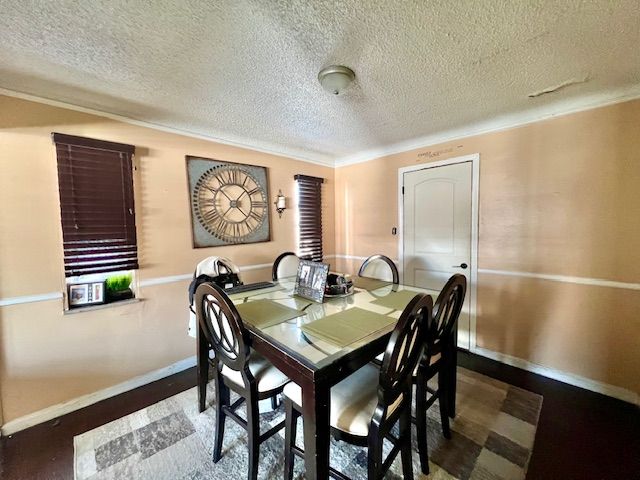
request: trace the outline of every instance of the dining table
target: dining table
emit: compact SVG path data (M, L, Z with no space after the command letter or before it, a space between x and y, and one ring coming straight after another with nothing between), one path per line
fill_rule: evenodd
M325 297L322 303L317 302L295 295L295 276L276 280L273 286L229 295L239 312L250 338L250 346L302 388L304 457L307 479L327 479L329 475L330 421L330 391L333 386L384 352L391 334L406 305L418 293L431 294L434 300L439 292L380 280L354 277L353 294L345 296ZM208 351L200 349L197 362L208 362Z

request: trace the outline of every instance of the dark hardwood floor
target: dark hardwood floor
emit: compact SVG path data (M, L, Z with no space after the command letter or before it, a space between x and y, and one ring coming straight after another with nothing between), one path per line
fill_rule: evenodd
M544 399L532 455L526 479L563 480L640 480L640 408L631 404L547 378L532 373L472 354L461 354L459 365L513 385L542 395Z
M527 479L561 480L629 480L640 479L640 409L636 406L549 379L472 354L461 353L458 359L460 365L514 385L544 395L542 411ZM73 479L73 436L128 414L196 385L195 368L185 371L69 414L2 439L0 447L0 477L4 480L31 479Z
M196 385L196 367L100 402L45 423L38 425L1 439L1 456L0 479L5 480L29 479L64 480L73 479L73 437L79 434L134 412Z

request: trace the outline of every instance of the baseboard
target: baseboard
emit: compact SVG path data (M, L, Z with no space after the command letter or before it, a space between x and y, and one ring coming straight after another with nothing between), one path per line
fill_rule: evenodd
M3 437L59 417L101 401L169 376L195 366L196 364L196 357L192 356L165 367L131 379L119 384L55 405L46 408L12 420L3 425L0 430Z
M640 406L640 395L630 390L590 379L577 375L536 364L523 359L506 354L478 347L470 349L470 352L515 367L552 379L598 393L622 400L626 402Z

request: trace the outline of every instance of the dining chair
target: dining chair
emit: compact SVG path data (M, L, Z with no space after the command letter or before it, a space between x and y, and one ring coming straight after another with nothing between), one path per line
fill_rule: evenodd
M300 259L294 252L284 252L278 256L274 262L272 270L272 280L275 281L282 278L289 277L293 277L297 275L298 267Z
M196 290L199 285L203 283L214 283L222 287L230 284L234 285L241 284L240 274L239 268L229 259L225 257L215 256L209 256L198 263L195 268L192 280L188 287L189 307L189 315L188 334L194 338L197 336L197 330L198 324L194 299ZM202 385L205 392L201 399L201 411L203 411L206 400L206 384L209 378L204 378ZM213 358L214 352L210 347L209 358Z
M427 440L427 411L438 399L443 434L446 439L451 438L449 419L454 417L456 389L456 356L455 331L466 293L466 279L464 275L456 274L449 279L440 293L433 308L433 314L428 326L425 336L425 347L417 368L414 372L413 380L416 385L416 427L421 469L424 474L429 474ZM436 375L438 376L438 386L435 390L428 386L427 382Z
M375 278L376 279L390 281L394 284L399 284L399 275L398 270L394 262L389 257L379 254L368 257L362 264L358 272L358 276L361 277Z
M368 448L368 479L382 479L397 455L401 454L403 477L409 480L413 479L411 437L412 374L420 358L424 345L423 337L432 311L432 298L424 294L417 294L403 311L392 333L385 352L382 367L378 368L372 364L367 364L331 388L330 401L330 426L333 436L339 440ZM302 390L296 383L288 383L284 389L286 419L285 440L285 479L292 480L295 455L304 457L304 451L295 445L297 420L302 414ZM383 461L383 442L387 438L394 446ZM330 467L330 475L340 479L347 479L345 475ZM399 427L397 438L391 431L397 422Z
M215 355L211 361L216 389L215 409L216 413L213 456L213 462L217 463L221 458L222 445L226 418L231 418L247 431L249 454L248 479L253 480L257 479L259 450L259 445L285 426L284 420L264 433L260 433L258 401L266 399L273 399L282 392L288 379L284 374L256 352L249 349L248 335L238 311L221 288L211 283L200 284L196 291L196 311L199 324L198 335L198 348L213 348ZM201 378L208 379L208 363L204 362L206 366L198 364L199 390L199 400L203 399L206 382L200 382ZM246 406L246 420L242 419L235 411L244 403ZM235 392L240 398L234 402L230 402L230 391ZM204 402L200 401L200 412L204 410Z

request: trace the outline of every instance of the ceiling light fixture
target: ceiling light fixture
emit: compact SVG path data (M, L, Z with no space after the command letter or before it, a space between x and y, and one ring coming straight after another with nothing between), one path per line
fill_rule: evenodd
M318 79L323 88L327 91L335 95L340 95L351 83L355 78L355 73L349 68L345 66L331 65L321 70L318 75Z

